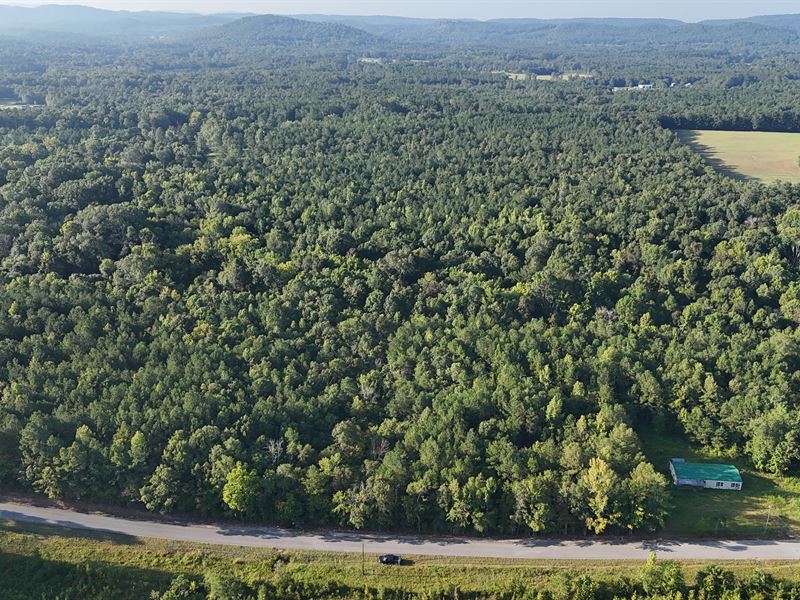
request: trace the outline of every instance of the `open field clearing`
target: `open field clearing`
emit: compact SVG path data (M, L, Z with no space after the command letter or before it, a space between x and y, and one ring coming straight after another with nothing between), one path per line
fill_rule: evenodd
M679 139L690 146L720 171L734 177L759 180L766 183L781 181L796 183L800 182L800 167L797 162L800 155L800 133L740 131L682 130L677 132Z
M692 447L687 439L677 434L661 433L642 434L642 441L647 457L661 473L667 474L667 464L670 458L684 458L701 462L718 462L735 464L739 469L744 481L742 490L680 489L671 486L672 506L663 531L664 537L689 538L695 537L748 538L788 538L800 535L800 479L792 476L778 476L755 471L744 457L715 456L700 449Z

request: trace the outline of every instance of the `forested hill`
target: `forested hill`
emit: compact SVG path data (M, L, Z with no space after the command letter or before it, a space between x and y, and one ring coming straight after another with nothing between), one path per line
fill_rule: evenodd
M189 38L202 44L213 44L221 46L234 46L242 48L275 47L290 47L340 49L362 49L380 44L379 38L362 30L339 23L320 23L273 15L247 17L213 28L202 30Z
M20 37L30 37L32 33L41 36L46 33L53 34L76 34L96 37L128 39L155 38L161 36L172 36L206 27L222 24L242 17L244 15L204 15L152 11L144 12L111 11L79 6L69 6L49 5L32 8L2 5L0 9L0 34L11 34Z
M725 19L705 21L704 24L713 25L724 25L742 21L762 24L772 27L797 30L800 29L800 15L796 14L786 14L784 15L770 15L756 16L740 20L725 20Z
M552 20L513 19L490 21L446 20L415 22L404 21L390 22L379 19L331 17L331 21L346 23L384 37L408 44L436 44L463 47L527 48L600 46L664 48L715 47L769 46L793 44L799 40L796 28L750 21L735 21L727 23L692 24L661 20L617 19L602 20L598 19ZM322 20L320 16L311 18Z

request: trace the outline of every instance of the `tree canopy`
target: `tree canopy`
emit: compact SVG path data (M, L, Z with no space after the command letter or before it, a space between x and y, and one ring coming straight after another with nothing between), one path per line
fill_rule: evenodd
M658 528L669 511L664 466L647 462L638 433L671 427L720 452L744 453L758 469L781 473L796 468L800 454L800 423L795 415L800 382L798 186L730 179L712 170L664 125L700 123L722 126L746 113L748 125L795 129L799 113L789 57L684 50L633 52L625 45L592 58L581 47L544 54L477 49L458 57L451 49L404 47L382 62L366 61L347 39L348 27L317 27L323 48L269 47L187 41L122 45L80 42L65 48L10 41L0 44L0 86L25 105L0 112L0 482L53 496L138 505L155 511L237 516L274 522L481 532L615 532ZM592 69L593 76L573 81L514 80L493 71L500 67L546 70ZM612 84L644 80L646 72L659 88L642 94L614 94Z

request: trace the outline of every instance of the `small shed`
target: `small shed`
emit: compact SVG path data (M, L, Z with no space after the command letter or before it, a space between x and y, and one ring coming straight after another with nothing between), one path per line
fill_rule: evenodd
M742 480L739 470L732 464L697 463L687 462L683 459L674 458L670 462L670 471L673 482L676 486L688 486L715 489L742 490Z

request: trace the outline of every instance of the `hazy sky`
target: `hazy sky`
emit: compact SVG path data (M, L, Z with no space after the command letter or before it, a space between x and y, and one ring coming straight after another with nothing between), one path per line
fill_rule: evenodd
M759 14L800 13L800 0L51 0L43 1L13 0L0 0L0 4L28 5L49 4L80 4L112 9L143 10L168 10L198 12L247 12L289 14L307 13L389 15L483 19L506 17L530 17L545 18L591 16L663 17L692 21L715 18L729 18L751 16Z

